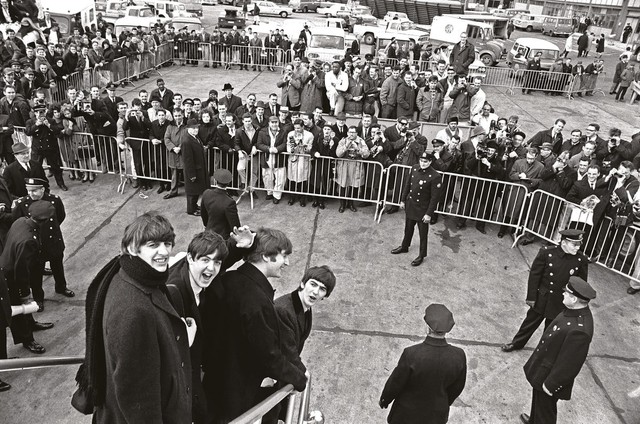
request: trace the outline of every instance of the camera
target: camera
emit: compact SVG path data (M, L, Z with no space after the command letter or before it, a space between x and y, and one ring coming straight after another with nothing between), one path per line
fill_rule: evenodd
M87 112L92 110L91 107L91 103L84 103L83 106L83 110Z
M479 144L476 149L476 155L478 159L488 158L488 150L486 146L482 144Z

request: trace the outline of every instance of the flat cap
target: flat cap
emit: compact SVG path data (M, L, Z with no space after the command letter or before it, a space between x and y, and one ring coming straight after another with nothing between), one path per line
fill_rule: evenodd
M563 239L576 242L582 242L583 240L584 231L583 230L575 229L567 229L559 232Z
M33 219L41 221L43 220L47 220L54 216L55 212L54 206L50 202L39 200L32 203L29 207L29 213Z
M232 175L230 171L226 169L222 168L215 170L213 176L213 177L218 183L226 185L227 184L231 183L232 179Z
M553 148L553 147L552 143L546 142L544 143L542 143L542 145L540 147L541 150L552 150Z
M408 124L408 129L411 130L418 128L420 128L420 124L418 122L411 120Z
M568 283L565 287L565 291L583 300L588 301L596 298L596 292L591 285L581 278L576 276L571 276Z
M196 119L189 119L187 123L187 128L198 128L199 126L199 121Z
M8 68L4 68L3 73L5 75L7 75L14 74L14 73L13 69L6 67Z
M447 123L454 122L459 123L459 120L457 116L452 116L447 119Z
M449 332L455 324L451 311L445 306L441 304L434 304L429 305L425 310L424 320L431 329L436 332L443 333Z
M24 180L26 188L33 187L43 187L48 185L48 181L45 180L41 178L25 178Z

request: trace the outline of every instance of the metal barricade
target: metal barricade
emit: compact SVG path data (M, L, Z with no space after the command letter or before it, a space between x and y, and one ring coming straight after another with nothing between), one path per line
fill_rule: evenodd
M526 205L529 195L527 188L518 184L497 180L492 180L471 176L449 173L441 173L443 177L443 199L439 202L436 213L506 226L516 229L520 227L523 215L526 210ZM383 206L399 206L402 189L409 181L411 168L405 165L393 164L387 170L387 176L385 184L385 196L383 200Z
M109 70L111 73L111 80L115 83L119 83L128 79L129 79L127 57L119 57L109 64Z
M74 87L79 90L88 89L84 76L84 72L74 72L61 81L57 82L55 87L50 89L51 97L52 102L56 103L64 101L66 98L66 92L69 87Z
M70 135L64 135L58 138L58 144L62 161L62 170L77 171L87 173L88 178L92 174L101 173L101 169L98 169L96 157L96 146L94 142L92 134L84 132L76 132Z
M550 242L558 244L561 238L559 232L568 228L575 228L585 231L581 251L595 262L619 274L640 282L640 267L636 267L640 253L640 228L634 225L626 227L622 226L617 227L609 216L605 216L598 222L593 222L594 216L593 211L541 190L537 190L530 194L531 199L527 213L522 219L522 234L518 236L514 242L514 247L521 237L528 233Z
M168 164L168 150L163 142L155 144L148 139L128 137L124 141L131 149L124 149L125 163L124 174L126 177L147 180L151 180L165 182L171 182L171 176ZM129 162L133 162L133 168L126 166Z
M212 148L208 148L205 152L206 167L208 171L208 175L210 178L217 169L226 169L232 173L232 182L227 188L237 190L242 190L247 189L249 185L247 181L249 169L245 160L240 158L240 152L236 151L230 151L226 152L216 147Z
M532 91L542 91L548 93L560 93L570 97L572 82L573 78L571 74L559 72L554 72L519 69L513 74L513 80L512 91L520 89L524 93Z
M309 155L285 153L274 154L259 152L251 158L261 164L267 164L271 166L261 169L264 185L254 184L250 187L251 191L256 190L274 192L277 199L283 193L295 196L307 196L317 200L330 198L351 201L378 204L384 180L384 167L379 163L374 161L324 157L313 157ZM279 167L275 165L284 165Z
M121 155L121 151L118 146L116 138L112 136L94 135L93 138L93 142L95 149L98 168L100 168L102 173L117 174L123 174Z
M486 67L486 74L482 81L482 86L488 86L500 88L505 88L509 94L513 95L514 75L515 71L511 68L495 67Z
M155 53L155 60L156 66L160 66L172 61L173 59L173 55L174 41L166 43L157 46Z

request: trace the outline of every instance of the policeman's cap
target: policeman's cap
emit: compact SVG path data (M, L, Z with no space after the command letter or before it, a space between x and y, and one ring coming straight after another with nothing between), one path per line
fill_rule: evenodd
M48 220L53 217L55 213L55 208L50 202L39 200L32 203L29 207L29 213L33 219L40 221Z
M432 153L426 151L422 153L419 159L424 160L434 161L435 157Z
M219 184L223 184L226 185L231 183L232 179L232 175L230 171L226 169L220 168L215 171L213 175L214 180L216 180Z
M445 306L441 304L434 304L429 305L425 310L424 320L429 327L434 331L440 333L445 333L450 331L455 324L451 311Z
M581 278L576 276L571 276L568 283L564 289L566 292L571 294L577 297L582 300L589 301L596 298L596 292L591 285Z
M582 242L583 240L584 231L583 230L575 229L567 229L559 232L562 237L562 239L574 242Z
M47 181L41 178L25 178L24 180L26 188L28 189L33 188L39 188L48 185Z
M431 142L434 147L438 146L442 146L446 144L443 140L437 139L433 139L432 142Z

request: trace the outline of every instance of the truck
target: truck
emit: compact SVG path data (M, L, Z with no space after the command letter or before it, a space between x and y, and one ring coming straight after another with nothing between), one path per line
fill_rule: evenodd
M468 35L468 40L478 51L479 57L485 66L496 66L506 55L503 42L495 39L493 32L493 26L485 23L448 16L435 16L431 24L430 41L434 46L448 45L450 46L460 41L460 34L464 32Z
M380 24L375 26L369 25L353 25L353 35L365 44L370 45L375 45L377 37L384 36L395 35L408 37L409 38L416 38L429 34L429 26L419 26L409 20L395 20L393 21L383 22Z
M445 17L452 17L466 20L470 20L478 22L482 22L493 26L493 34L496 39L507 40L508 38L507 26L510 19L504 16L499 16L488 14L446 14Z
M88 27L95 30L97 23L97 14L95 10L95 5L94 0L68 0L64 1L56 0L42 0L41 5L43 11L48 12L52 20L58 22L60 33L63 38L70 36L72 32L71 28L72 20L79 21L83 28Z
M314 27L306 52L306 56L311 60L320 60L326 62L330 62L343 59L346 49L346 45L345 31L339 28L327 27Z
M187 11L185 4L176 1L156 0L140 0L136 1L130 0L108 0L106 12L103 15L103 20L109 24L115 24L116 20L126 17L148 17L149 15L156 16L160 18L185 17L191 17L194 15Z

